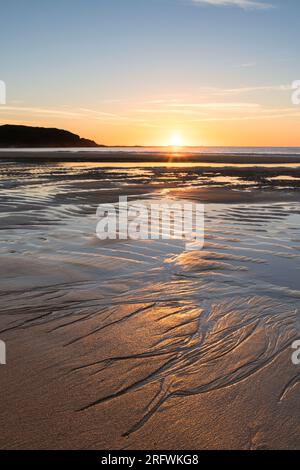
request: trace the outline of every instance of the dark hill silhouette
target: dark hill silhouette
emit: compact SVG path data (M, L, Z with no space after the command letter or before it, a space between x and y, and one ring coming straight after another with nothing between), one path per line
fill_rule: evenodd
M34 127L18 125L2 125L0 128L0 147L5 148L11 147L15 148L38 147L99 147L98 144L91 140L81 138L77 135L65 130L53 128Z

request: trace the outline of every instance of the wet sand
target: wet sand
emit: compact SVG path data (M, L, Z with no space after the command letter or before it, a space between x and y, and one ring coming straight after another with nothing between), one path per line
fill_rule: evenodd
M275 164L279 163L288 164L300 163L300 157L299 153L292 154L280 153L267 154L265 153L251 153L237 154L233 153L229 154L197 152L171 149L147 151L140 149L135 149L135 152L115 149L114 150L102 148L101 150L93 149L93 151L73 149L74 150L63 150L55 151L50 149L36 150L18 150L10 149L8 150L0 148L0 160L14 160L37 162L45 161L72 162L102 162L113 163L118 162L145 163L149 162L174 163L208 163L231 164L264 164Z
M0 367L2 394L0 405L0 447L6 449L42 448L58 449L300 449L300 408L298 403L300 369L291 362L291 343L300 337L299 319L300 293L299 261L300 249L299 169L295 168L199 168L102 168L98 166L55 163L12 162L0 166L0 218L1 298L0 337L7 345L7 365ZM119 241L101 242L95 235L97 204L104 202L116 202L120 194L127 194L132 201L141 197L160 202L170 197L176 200L195 200L206 204L206 228L204 250L186 251L184 242L172 240Z

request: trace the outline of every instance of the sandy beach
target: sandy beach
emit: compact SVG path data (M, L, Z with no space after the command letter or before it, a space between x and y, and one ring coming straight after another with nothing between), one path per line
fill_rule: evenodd
M142 163L157 162L165 164L167 162L172 164L177 163L197 163L220 164L248 164L250 160L252 164L300 164L300 148L286 152L284 148L270 153L267 153L261 149L257 149L254 154L253 149L247 148L242 153L240 149L224 154L224 148L215 149L208 152L208 148L200 151L198 148L186 150L170 148L151 148L141 147L120 149L112 147L103 148L99 149L95 148L89 149L46 149L0 149L0 160L36 161L79 162L99 162Z
M7 344L7 367L1 367L2 399L0 405L1 449L299 449L299 367L291 363L291 343L299 337L300 169L285 162L269 167L189 167L184 169L180 166L150 167L138 163L125 168L116 163L104 167L101 163L25 162L11 159L1 162L0 197L1 223L1 299L0 338ZM143 198L159 202L171 197L175 201L191 200L205 203L205 242L203 250L187 251L181 240L100 241L95 234L97 205L104 202L117 202L119 195L126 195L132 200Z

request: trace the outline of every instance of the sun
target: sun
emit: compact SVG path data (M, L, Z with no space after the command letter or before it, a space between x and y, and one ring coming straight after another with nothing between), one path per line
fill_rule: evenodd
M173 147L179 147L183 146L183 140L181 135L176 133L171 136L169 140L169 145Z

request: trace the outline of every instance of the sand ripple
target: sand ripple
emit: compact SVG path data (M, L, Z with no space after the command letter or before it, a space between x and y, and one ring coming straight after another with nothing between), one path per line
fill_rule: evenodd
M103 244L96 238L94 213L96 198L91 188L90 199L84 199L82 186L70 201L62 202L63 188L46 179L45 193L23 195L15 188L1 198L2 210L0 257L5 269L1 274L1 339L5 339L11 350L11 366L2 381L7 392L3 415L14 406L8 396L14 396L22 413L36 390L36 410L26 412L33 424L24 435L12 438L9 428L1 439L2 447L61 446L67 441L72 447L113 448L153 445L153 436L160 435L160 443L171 448L179 445L207 447L205 423L219 436L216 442L210 438L210 446L227 446L248 448L273 447L279 438L272 429L285 429L280 437L286 446L294 447L300 444L294 432L298 411L291 416L300 379L298 370L291 363L291 344L299 335L300 285L298 263L300 243L300 216L298 203L291 201L278 202L206 204L206 236L204 249L187 251L181 241L108 242ZM240 419L244 427L230 437L217 431L219 415L230 426L232 412L240 416L234 420L238 428ZM133 184L149 178L149 171L131 175ZM187 421L192 430L185 438L179 429L188 428ZM61 436L51 430L51 426L62 426ZM170 426L170 436L162 437L165 426ZM42 430L45 422L50 424L46 435ZM249 429L243 424L247 414ZM51 405L46 418L40 418ZM24 370L24 357L29 365ZM161 198L161 192L151 196Z

